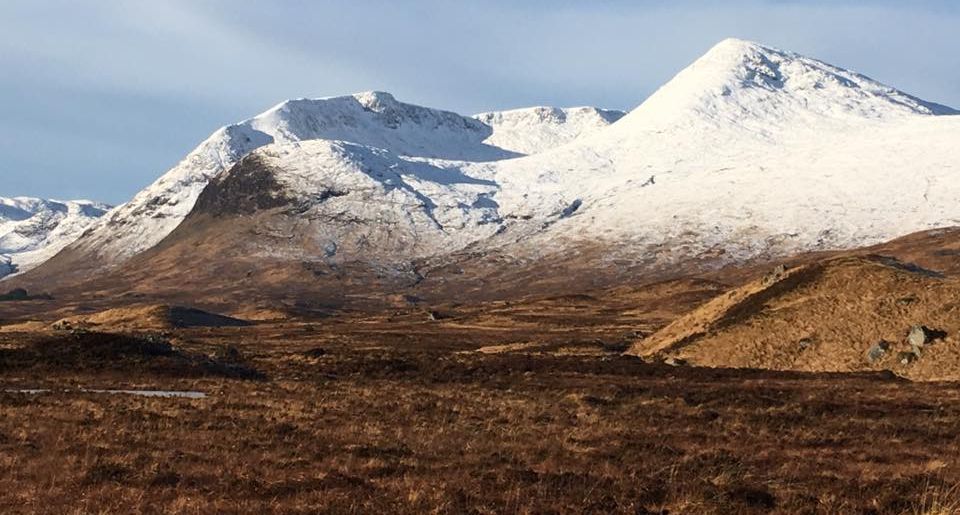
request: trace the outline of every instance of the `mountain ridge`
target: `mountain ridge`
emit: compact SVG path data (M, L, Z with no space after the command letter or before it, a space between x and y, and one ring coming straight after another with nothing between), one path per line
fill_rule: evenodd
M72 247L79 254L96 256L83 260L100 262L107 266L121 262L157 243L174 229L187 214L203 188L212 177L226 170L249 152L268 144L321 139L350 141L388 150L398 154L429 159L459 160L470 159L484 161L517 157L523 154L486 143L487 139L495 135L502 146L512 140L509 127L494 128L475 118L400 102L387 92L365 92L347 96L290 100L283 102L252 118L217 130L176 166L138 194L129 202L117 208ZM564 123L548 122L554 129L544 128L539 138L525 138L521 146L526 151L531 151L603 126L603 116L580 116L586 126L568 133L556 132ZM603 111L611 120L613 111Z
M74 200L66 201L20 196L22 197L0 197L0 278L19 272L24 272L43 262L80 236L93 222L111 208L106 204L85 200Z
M380 92L332 99L357 108L356 115L387 128L360 141L301 137L319 132L322 124L307 117L291 117L294 126L269 120L306 101L285 102L262 114L260 120L223 133L258 148L238 157L226 154L217 167L236 159L232 167L210 174L189 171L199 191L174 199L175 210L149 239L161 244L133 266L165 268L173 278L192 245L209 249L209 260L229 255L243 260L246 277L259 267L275 267L283 260L333 278L350 261L415 285L426 262L434 270L453 270L451 260L500 259L519 267L565 255L590 256L576 263L582 273L618 262L617 270L664 270L693 262L712 267L806 252L866 246L917 231L960 224L960 212L951 201L960 152L953 143L960 132L960 116L851 72L800 55L730 39L717 45L633 111L623 117L593 108L560 110L540 108L477 115L481 120L415 106L406 115L392 96ZM575 124L564 138L533 154L504 156L485 144L498 129L522 127L530 120L566 120L579 116L589 123ZM414 118L424 122L410 130L442 125L468 128L450 137L476 146L447 148L442 137L431 150L391 132ZM49 269L71 270L70 255L96 239L88 237L52 260ZM139 208L171 200L149 189ZM354 131L358 121L326 136ZM208 266L223 270L231 265L210 262ZM265 125L275 132L265 143Z

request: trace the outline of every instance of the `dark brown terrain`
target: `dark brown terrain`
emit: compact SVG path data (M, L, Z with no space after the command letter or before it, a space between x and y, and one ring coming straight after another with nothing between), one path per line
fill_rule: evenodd
M960 470L953 459L960 444L960 387L952 383L911 383L883 374L811 374L666 366L620 355L626 336L615 322L584 330L562 312L536 311L493 320L471 313L433 322L418 314L389 317L344 316L313 323L266 324L252 328L182 329L171 334L172 350L100 334L4 335L0 363L5 388L42 388L75 390L42 394L0 393L0 511L12 512L285 512L489 513L496 512L684 513L953 513ZM76 392L81 387L198 390L208 394L204 399L149 398Z
M501 299L399 288L386 294L343 284L337 295L377 300L337 306L207 296L186 275L179 292L118 295L122 282L74 292L34 286L32 291L53 291L53 297L0 302L0 512L87 513L332 512L437 513L954 513L960 510L960 383L954 382L956 274L953 230L912 236L884 246L846 254L800 256L780 272L769 262L652 282L643 278L597 281L560 281L577 262L527 283L516 270L483 277L501 280ZM862 349L877 333L902 345L903 330L922 322L947 332L913 365L866 361ZM820 330L810 351L826 361L785 359L809 326ZM94 390L203 391L205 398L161 398ZM692 320L703 325L678 353L661 353ZM641 359L623 353L650 345ZM181 306L197 306L231 316L222 317Z

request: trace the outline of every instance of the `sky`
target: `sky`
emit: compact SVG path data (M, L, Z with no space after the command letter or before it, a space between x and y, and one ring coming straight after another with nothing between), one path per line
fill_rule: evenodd
M85 198L119 204L156 179L220 126L246 119L288 98L335 96L370 90L388 91L403 101L466 113L538 105L585 105L630 110L722 38L738 37L805 54L862 73L924 99L960 108L960 1L709 1L421 0L279 0L252 2L233 0L0 0L0 196L33 196L62 199Z

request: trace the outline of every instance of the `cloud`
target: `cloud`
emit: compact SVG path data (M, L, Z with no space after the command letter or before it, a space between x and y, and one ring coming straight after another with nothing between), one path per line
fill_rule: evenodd
M250 88L244 83L252 82L254 91L261 91L265 84L281 82L292 73L310 76L326 69L325 81L336 87L340 77L355 77L363 81L363 70L344 62L318 58L284 46L280 38L260 37L256 33L233 30L198 8L200 2L42 2L16 10L4 25L0 43L0 61L8 68L21 70L36 80L54 81L68 79L73 87L145 95L190 97L225 103L251 100Z

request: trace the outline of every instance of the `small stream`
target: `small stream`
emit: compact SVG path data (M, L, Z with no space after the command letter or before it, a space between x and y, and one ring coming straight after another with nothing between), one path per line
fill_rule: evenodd
M110 394L119 395L130 395L143 397L172 398L202 399L208 397L204 392L194 391L147 390L98 389L92 389L82 388L73 390L35 389L6 389L2 391L6 393L34 394L35 395L44 394L65 393L63 394L78 393Z

